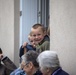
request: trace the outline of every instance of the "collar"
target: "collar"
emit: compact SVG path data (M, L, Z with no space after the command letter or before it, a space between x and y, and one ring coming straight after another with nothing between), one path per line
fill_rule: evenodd
M50 41L50 39L47 34L46 36L45 34L44 39L38 44L40 45L45 41Z
M60 66L59 68L55 70L52 74L53 75L57 74L61 69Z

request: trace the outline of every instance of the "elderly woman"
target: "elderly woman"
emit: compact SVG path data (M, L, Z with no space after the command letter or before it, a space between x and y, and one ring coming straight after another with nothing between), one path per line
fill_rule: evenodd
M63 68L60 67L60 64L57 53L54 51L45 51L41 53L40 53L37 59L37 60L39 63L40 69L43 74L44 75L70 75L61 69Z
M39 65L37 61L36 60L38 56L38 53L35 51L31 50L27 52L22 56L22 61L21 65L22 69L19 69L19 68L15 70L15 71L10 74L11 75L42 75L42 74L39 70Z
M23 59L22 63L23 61L23 67L24 65L23 70L25 71L26 75L42 75L42 74L39 70L39 65L37 61L36 60L38 56L38 53L35 51L31 50L31 51L26 52L23 57L22 59Z

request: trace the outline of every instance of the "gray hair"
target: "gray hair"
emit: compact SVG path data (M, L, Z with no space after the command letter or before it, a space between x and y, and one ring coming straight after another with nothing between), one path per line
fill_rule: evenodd
M31 50L27 52L22 56L22 60L27 63L32 62L34 66L35 67L39 67L39 65L37 61L36 60L38 56L38 53L35 51Z
M40 53L37 59L38 63L39 61L39 66L45 68L49 68L53 70L54 70L59 67L60 67L60 65L57 53L54 51L42 51L44 52Z

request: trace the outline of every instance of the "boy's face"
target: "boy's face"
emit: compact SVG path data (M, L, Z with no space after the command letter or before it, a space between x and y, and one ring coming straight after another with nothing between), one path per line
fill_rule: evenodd
M40 43L43 39L45 34L44 33L42 29L40 28L42 27L38 27L37 29L32 28L31 31L32 29L32 35L34 38L36 44Z
M34 47L36 46L36 44L33 37L30 37L29 42L30 40L30 44Z

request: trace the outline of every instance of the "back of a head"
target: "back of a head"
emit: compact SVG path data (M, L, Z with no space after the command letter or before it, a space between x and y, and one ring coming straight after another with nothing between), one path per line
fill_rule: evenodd
M43 52L39 54L38 59L39 65L47 68L55 68L60 67L60 65L57 53L55 51L51 51L49 50L47 51L43 51Z
M27 52L23 55L23 60L26 62L32 62L35 67L39 67L38 62L36 60L38 56L38 53L35 51L31 50Z

